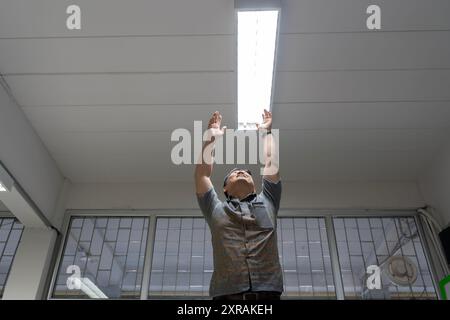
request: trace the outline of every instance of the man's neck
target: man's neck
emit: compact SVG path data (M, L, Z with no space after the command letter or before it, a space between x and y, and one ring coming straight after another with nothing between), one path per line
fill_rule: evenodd
M241 201L246 198L255 193L253 192L255 191L250 191L252 192L243 192L234 196L234 197L239 199L239 201Z

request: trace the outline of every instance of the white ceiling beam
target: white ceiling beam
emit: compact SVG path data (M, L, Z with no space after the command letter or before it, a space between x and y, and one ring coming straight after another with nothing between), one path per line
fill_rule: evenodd
M22 224L27 227L44 228L52 226L39 209L13 178L3 165L0 162L0 184L5 187L4 191L0 191L0 200L9 210L16 217L17 217Z

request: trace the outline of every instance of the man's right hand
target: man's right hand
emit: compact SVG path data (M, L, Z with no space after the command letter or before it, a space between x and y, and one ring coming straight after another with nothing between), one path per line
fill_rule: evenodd
M226 126L225 126L221 128L222 115L217 111L215 111L209 121L208 126L208 140L213 140L217 137L223 136L225 132L226 128Z

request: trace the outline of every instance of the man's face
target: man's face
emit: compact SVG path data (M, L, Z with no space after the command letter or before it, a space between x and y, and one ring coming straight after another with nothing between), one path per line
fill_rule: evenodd
M229 176L226 184L223 190L230 195L235 195L239 192L249 192L247 193L255 192L255 188L253 179L250 173L247 170L239 169L232 172Z

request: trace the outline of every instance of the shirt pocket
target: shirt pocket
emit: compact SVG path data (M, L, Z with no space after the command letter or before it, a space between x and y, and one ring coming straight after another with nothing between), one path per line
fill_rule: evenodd
M262 202L254 202L252 205L253 212L252 212L255 216L256 221L257 225L261 228L267 229L273 229L273 224L269 216L268 211L264 203Z

